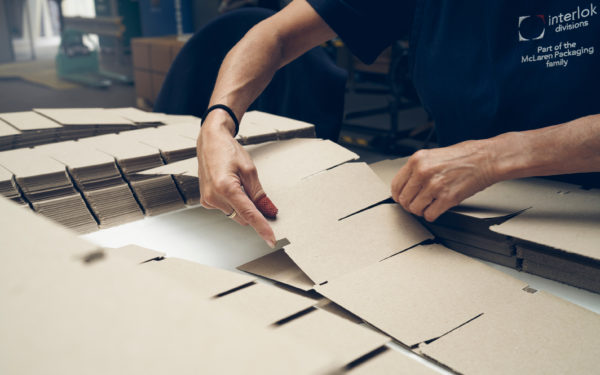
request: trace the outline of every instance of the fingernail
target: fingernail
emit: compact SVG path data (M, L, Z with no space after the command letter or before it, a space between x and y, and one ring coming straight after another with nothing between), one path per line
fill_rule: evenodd
M260 197L255 201L255 205L260 212L266 217L272 219L276 218L277 212L278 214L278 209L269 198L265 194Z
M268 240L267 243L272 249L274 249L276 245L276 242L272 240Z

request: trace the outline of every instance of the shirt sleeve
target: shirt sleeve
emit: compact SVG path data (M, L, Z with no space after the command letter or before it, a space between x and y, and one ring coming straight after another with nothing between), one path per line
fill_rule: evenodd
M409 33L415 10L415 0L307 0L324 21L330 26L345 43L355 56L365 63L369 64L375 61L379 54L394 41Z

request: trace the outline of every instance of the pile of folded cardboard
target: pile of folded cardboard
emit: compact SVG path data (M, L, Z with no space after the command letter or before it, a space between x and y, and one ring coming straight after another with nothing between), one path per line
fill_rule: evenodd
M77 187L82 193L89 207L98 221L100 228L104 228L143 218L143 213L126 182L123 178L117 166L114 158L102 152L92 149L81 142L67 141L35 147L39 152L43 153L64 164Z
M66 170L65 165L36 150L25 149L0 152L0 165L12 173L16 182L22 191L25 199L31 203L31 207L37 212L79 232L87 232L97 229L97 223L89 211L81 195L74 187Z
M179 116L171 116L163 114L145 112L135 108L115 108L111 109L93 108L70 108L66 109L37 109L32 111L5 113L0 113L0 150L28 147L60 141L77 139L107 133L114 133L147 127L153 127L178 121ZM190 121L191 116L187 116L184 121Z
M405 366L424 374L435 373L426 366L385 346L391 338L356 323L353 317L320 301L315 296L298 294L275 286L256 282L256 278L175 258L165 258L163 253L135 246L112 249L101 249L1 198L0 207L5 214L0 219L2 262L0 276L1 313L0 360L5 370L12 373L34 373L45 372L106 374L124 371L137 374L191 373L233 373L290 374L369 373L373 369L389 371ZM68 351L69 356L57 355Z
M541 276L596 292L600 292L600 211L600 191L594 189L586 190L574 185L545 179L530 178L500 182L478 193L443 215L434 223L423 222L442 243L455 250L481 259ZM382 161L371 166L388 184L406 159Z

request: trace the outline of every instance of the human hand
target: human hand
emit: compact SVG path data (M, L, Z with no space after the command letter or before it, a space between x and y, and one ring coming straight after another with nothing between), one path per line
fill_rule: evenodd
M255 230L271 247L275 246L275 236L263 213L268 216L274 217L278 211L266 196L260 183L255 165L247 152L232 136L227 123L231 119L213 110L210 114L211 121L205 121L197 141L198 169L199 182L202 206L209 209L218 209L230 217L233 213L232 219L242 225L251 225ZM257 205L262 208L262 213L257 209Z
M392 181L391 193L394 200L403 206L405 210L419 216L423 216L429 222L435 221L440 215L450 208L457 205L465 199L498 181L497 173L495 171L495 145L493 140L480 140L463 142L449 147L427 150L420 150L413 154L397 174Z

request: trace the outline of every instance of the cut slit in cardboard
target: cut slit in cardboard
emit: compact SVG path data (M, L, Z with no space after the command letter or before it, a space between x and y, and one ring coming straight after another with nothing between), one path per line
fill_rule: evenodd
M426 345L420 346L419 350L424 354L442 363L463 374L506 374L515 373L538 374L589 374L598 372L598 361L600 357L600 332L599 315L543 292L517 294L500 304L493 310L485 313L468 324Z
M315 288L318 292L410 347L441 336L500 304L515 294L521 293L526 284L477 261L448 249L440 245L426 245L415 247L392 257L359 270L345 275Z

